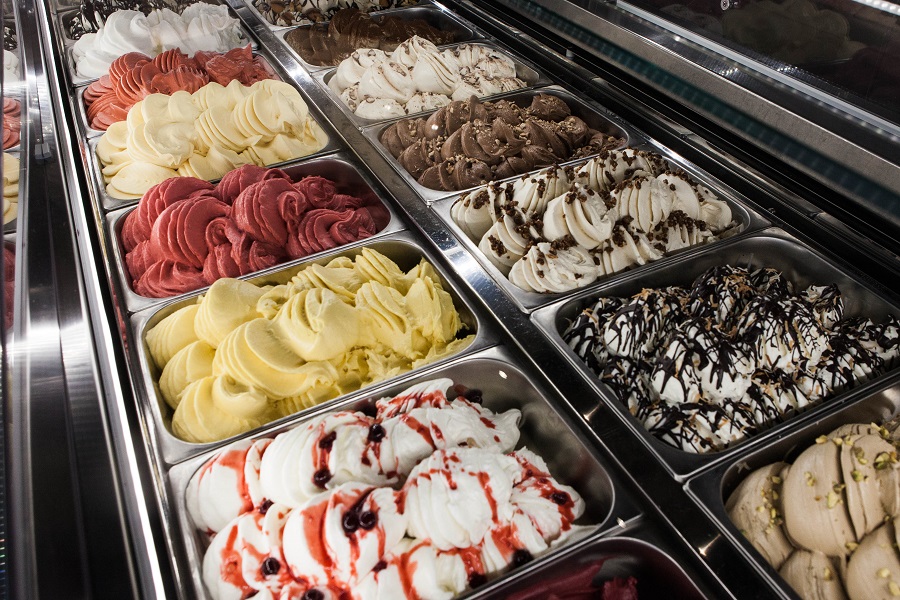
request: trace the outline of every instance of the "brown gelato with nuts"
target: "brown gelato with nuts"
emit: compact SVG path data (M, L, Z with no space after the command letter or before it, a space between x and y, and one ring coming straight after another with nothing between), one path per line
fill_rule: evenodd
M388 127L381 135L381 143L421 185L432 189L452 191L469 188L490 181L514 176L562 161L586 157L605 149L620 146L625 141L593 129L579 117L572 115L570 107L559 97L539 93L525 109L508 99L484 103L473 97L466 101L455 101L425 118L402 120Z

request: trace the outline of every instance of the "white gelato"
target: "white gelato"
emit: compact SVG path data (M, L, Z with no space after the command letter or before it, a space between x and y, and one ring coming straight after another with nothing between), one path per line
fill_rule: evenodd
M200 50L223 52L248 44L242 32L239 20L230 16L226 5L216 5L199 2L188 6L180 15L166 8L154 10L148 15L138 11L124 10L113 12L97 32L83 35L71 49L77 75L87 78L101 77L107 73L113 61L128 52L140 52L152 57L164 51L177 48L191 56Z
M515 65L509 57L483 46L469 44L442 50L426 39L416 36L400 44L390 55L378 49L360 48L339 64L328 85L360 118L383 119L434 109L448 104L453 100L467 100L472 94L480 97L525 87L526 83L517 77Z

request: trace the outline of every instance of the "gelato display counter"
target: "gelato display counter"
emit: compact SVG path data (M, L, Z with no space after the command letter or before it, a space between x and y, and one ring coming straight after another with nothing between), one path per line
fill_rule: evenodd
M900 595L900 260L900 78L892 64L898 18L894 4L807 0L705 3L492 0L394 2L19 0L5 11L3 100L5 233L4 452L5 593L9 598L356 599L378 598L605 598L887 598Z

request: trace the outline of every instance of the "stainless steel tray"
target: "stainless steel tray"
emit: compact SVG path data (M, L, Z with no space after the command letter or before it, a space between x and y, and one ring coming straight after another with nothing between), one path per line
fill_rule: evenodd
M389 220L381 230L371 237L339 247L348 248L368 243L407 227L390 206L389 194L367 174L365 170L351 154L337 154L293 163L282 167L295 181L305 176L318 175L330 179L338 184L338 189L340 193L358 196L376 195L389 214ZM133 291L125 260L125 253L120 242L120 232L126 216L137 208L133 206L106 214L106 234L114 255L111 269L117 273L128 312L133 313L170 300L178 300L182 295L165 298L152 298L140 295ZM325 252L308 256L300 260L316 259ZM285 263L263 272L281 269ZM195 291L204 291L206 287ZM337 249L325 251L332 252Z
M556 294L544 294L526 291L514 285L485 255L479 248L479 240L472 240L452 218L451 211L453 206L463 195L455 195L435 202L431 206L448 229L452 231L461 242L503 290L519 307L525 313L587 289L594 289L614 282L650 265L636 266L601 279L587 287ZM690 173L692 178L714 191L719 198L726 201L731 209L737 225L726 233L725 239L767 227L771 224L760 214L748 206L745 198L731 191L705 173L700 172L674 155L664 156L673 167L677 166ZM687 248L665 256L658 263L666 261L669 257L708 248L722 242L718 240L706 245ZM585 163L586 159L568 163L575 166Z
M671 598L681 600L696 600L705 598L692 577L672 554L642 539L616 536L612 537L597 537L589 542L582 542L577 547L567 547L529 572L524 572L518 577L509 579L491 589L489 594L474 594L472 598L489 596L511 600L538 600L541 589L546 594L552 593L545 586L573 591L563 586L567 579L599 562L603 564L593 581L598 586L595 593L600 597L600 584L615 577L623 578L636 577L640 598Z
M532 320L597 392L598 400L609 404L676 479L683 480L733 456L736 452L765 445L792 424L812 421L826 415L851 395L863 393L879 383L884 377L860 384L853 390L835 395L784 422L718 452L693 454L674 448L652 436L603 383L590 370L563 341L562 333L572 319L599 296L630 296L644 288L691 284L694 278L710 267L727 264L755 267L767 266L781 270L798 290L812 284L838 283L844 300L845 318L864 315L878 322L891 313L900 314L900 305L885 292L864 281L852 271L779 229L773 228L723 242L707 249L673 257L662 264L656 264L619 280L615 284L601 287L532 313Z
M388 9L371 13L372 20L379 23L384 17L391 16L407 21L415 19L422 19L432 26L442 30L455 32L456 40L452 43L460 43L467 42L484 37L476 27L451 12L430 4L392 9ZM328 65L316 65L305 61L286 39L292 32L302 29L310 29L315 26L311 24L280 29L275 32L275 36L281 41L294 58L309 72L334 68Z
M108 194L102 172L102 165L96 154L96 148L102 136L91 139L86 141L87 149L86 154L92 182L95 189L96 198L102 210L108 211L129 206L137 203L139 199L116 199ZM315 106L308 99L304 97L309 109L310 114L315 121L321 126L328 136L328 141L322 149L307 156L280 163L265 165L269 167L281 167L300 160L304 160L330 154L344 149L341 139L330 127L328 122Z
M160 452L165 463L172 464L221 445L229 440L203 444L188 443L177 438L170 431L172 412L159 395L157 384L160 373L149 356L145 340L146 332L164 318L179 308L195 303L200 294L195 292L158 308L146 310L131 316L130 331L133 341L129 344L137 396L150 424L149 436ZM302 268L313 263L324 264L339 256L355 257L365 247L373 248L392 259L403 269L413 268L422 257L430 262L441 277L468 332L476 334L473 343L456 356L467 355L494 343L480 319L464 296L430 252L416 245L416 237L408 231L394 233L371 242L322 254L314 260L297 261L269 271L265 274L240 278L254 283L279 284L287 281ZM308 414L331 407L343 400L358 396L360 392L354 393L326 402L312 409ZM422 371L417 369L385 381L389 383ZM279 424L296 417L295 415L274 422ZM446 362L449 357L425 368Z
M725 509L727 499L742 480L756 469L785 459L790 462L807 447L813 445L818 436L827 434L841 425L852 423L882 423L900 415L900 375L895 373L866 390L861 390L843 403L841 407L829 414L794 427L768 444L749 451L736 453L731 459L688 481L686 489L704 511L710 515L726 538L746 556L748 563L766 576L784 598L797 598L796 594L778 573L758 552L732 522Z
M453 361L428 372L343 400L313 414L303 415L245 437L272 437L320 414L338 410L359 410L371 405L375 399L396 394L417 382L442 377L482 390L486 407L497 412L516 408L522 411L521 438L517 447L529 447L545 459L552 475L560 481L575 488L585 499L585 513L578 522L595 526L528 564L471 593L471 597L483 597L502 582L513 580L521 573L532 571L552 562L553 556L571 546L580 548L585 545L577 540L605 533L616 534L639 517L640 513L612 469L593 453L587 440L576 430L567 425L557 409L503 347L495 347ZM206 545L205 536L196 530L184 504L185 492L190 478L214 452L206 452L173 467L168 474L167 497L163 499L176 526L167 528L170 551L183 587L194 586L189 596L208 599L199 568Z
M289 26L277 25L268 20L257 8L254 3L254 0L244 0L247 6L254 15L258 18L260 22L266 25L270 29L275 32L287 29L291 29L300 26L304 26L313 22L307 19L302 23L293 24ZM431 4L430 0L419 0L416 4L416 6L426 6ZM397 10L395 9L385 9L388 10ZM374 12L381 12L379 11L371 11Z
M80 129L80 132L83 137L89 139L101 136L106 131L92 128L86 112L87 108L85 104L84 97L85 92L89 89L90 83L76 88L76 96L74 102L77 117L76 121ZM278 64L270 59L264 54L258 51L254 51L254 55L259 56L274 73L277 79L281 81L289 81Z
M534 97L540 94L549 94L563 99L569 106L573 115L582 119L591 127L613 136L625 138L622 146L639 146L647 141L644 135L633 131L625 121L593 101L583 99L559 86L550 86L539 89L520 91L494 96L490 100L508 99L521 106L528 106ZM433 189L423 186L406 171L384 146L380 141L381 135L396 120L364 128L362 133L416 192L420 199L429 204L448 196L457 196L478 187L476 186L465 190L447 191ZM581 161L582 159L562 162L563 165ZM531 172L536 172L547 167L542 167ZM421 117L431 113L423 113Z
M75 61L73 54L74 40L70 40L65 34L65 27L62 21L67 18L72 19L76 11L59 12L55 17L55 28L59 41L59 45L65 54L65 59L70 85L74 87L87 84L99 78L95 77L84 77L77 74ZM229 6L229 13L231 17L238 20L242 36L245 41L243 45L250 44L254 50L258 47L254 39L249 33L243 22L236 14L233 9Z
M526 83L526 87L516 90L518 92L548 85L553 82L534 65L515 53L490 42L468 42L467 45L482 46L501 53L512 59L516 69L516 76ZM369 119L358 116L341 100L337 91L330 86L330 82L338 69L333 67L326 70L320 70L313 73L313 77L318 80L331 95L333 100L341 109L347 118L360 128L388 121L394 122L398 118L381 119ZM402 119L415 118L434 111L423 111L402 116ZM453 44L437 46L441 49L453 49L465 44ZM507 93L481 97L488 100L497 98Z

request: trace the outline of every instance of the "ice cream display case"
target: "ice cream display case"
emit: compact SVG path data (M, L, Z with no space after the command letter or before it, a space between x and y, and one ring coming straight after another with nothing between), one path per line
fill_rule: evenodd
M48 2L18 1L4 18L16 26L23 80L16 98L4 87L4 147L4 198L18 174L18 215L4 231L15 274L5 286L15 308L5 346L6 475L10 597L275 598L546 598L558 590L600 598L811 597L818 588L860 599L900 593L898 428L900 124L890 62L897 17L891 7L803 1L704 4L531 0L383 2Z

